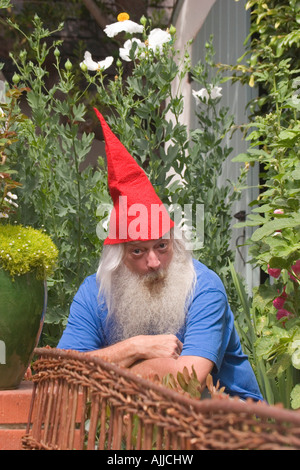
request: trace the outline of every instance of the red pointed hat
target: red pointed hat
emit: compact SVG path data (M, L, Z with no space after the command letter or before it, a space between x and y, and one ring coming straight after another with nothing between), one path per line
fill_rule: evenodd
M123 243L133 241L140 241L155 240L167 235L174 224L162 202L155 191L146 174L111 130L100 112L94 107L96 114L100 121L104 135L107 161L108 179L108 185L114 206L111 214L109 226L109 233L104 242L105 245Z

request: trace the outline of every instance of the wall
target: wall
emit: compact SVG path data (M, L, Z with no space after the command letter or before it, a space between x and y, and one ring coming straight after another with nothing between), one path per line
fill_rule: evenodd
M193 43L189 48L192 58L193 65L205 57L205 44L213 34L213 43L216 54L215 61L225 64L236 64L237 59L245 52L244 42L249 32L250 18L249 12L245 10L245 1L223 0L179 0L173 16L173 23L176 27L178 39L176 45L182 52L188 40L192 39ZM252 88L237 83L232 85L230 81L223 85L221 105L230 107L230 114L234 115L235 123L240 125L247 122L247 115L246 104L255 96ZM243 243L250 235L250 231L246 228L246 233L241 229L233 229L231 246L236 252L236 261L235 266L238 272L245 278L250 292L253 286L259 284L259 270L254 270L247 262L249 256L245 247L236 248L236 244ZM226 180L235 181L240 173L240 168L239 164L231 162L232 158L246 150L247 144L243 137L242 132L238 131L228 143L234 149L223 168L220 184L223 184ZM244 210L248 212L248 204L257 197L258 169L249 171L247 185L252 188L244 191L242 199L234 204L232 212L232 225L239 221L233 216L240 211ZM185 109L181 119L192 129L197 126L194 110L195 104L191 89L196 88L195 84L186 81L182 86L182 92L185 98Z

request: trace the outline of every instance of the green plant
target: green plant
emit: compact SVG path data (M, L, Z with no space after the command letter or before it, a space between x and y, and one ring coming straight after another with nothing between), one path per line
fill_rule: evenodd
M230 137L235 128L233 116L229 114L229 109L221 104L223 75L216 68L214 57L213 37L206 45L206 54L204 62L199 61L192 71L191 76L197 87L203 87L198 91L194 90L193 93L197 102L196 113L198 127L190 132L189 155L184 174L185 186L185 201L191 201L195 204L204 204L204 217L203 224L204 240L203 247L194 254L208 266L219 274L226 287L227 294L232 308L235 312L237 306L237 298L235 289L230 280L230 262L234 262L235 254L230 247L231 234L232 206L234 202L240 198L242 187L244 183L246 172L242 171L238 181L230 181L220 184L220 177L222 173L223 165L233 150L230 146Z
M10 161L10 147L18 138L16 130L19 123L23 122L26 118L20 111L18 103L22 95L28 89L15 86L12 89L7 89L0 101L0 170L0 219L7 219L16 212L18 205L16 201L18 195L13 191L17 188L21 186L19 182L15 181L16 175L16 171L12 169L14 162Z
M18 171L22 188L19 198L20 210L17 218L22 224L37 227L43 227L51 236L59 251L59 257L53 278L48 281L49 291L49 298L44 330L44 341L53 344L59 339L69 311L69 306L76 291L85 277L96 269L100 251L101 243L96 234L96 209L100 201L101 194L106 191L106 178L101 170L96 171L89 165L85 165L85 159L90 150L94 135L80 131L85 118L86 108L82 101L85 91L79 92L76 87L72 64L68 60L61 65L60 41L47 41L53 33L44 27L36 15L33 21L34 30L28 37L17 25L8 20L9 26L22 35L30 52L24 49L17 55L10 54L17 70L18 83L30 88L26 96L31 117L18 124L18 141L11 146L12 152L16 156L14 169ZM48 85L46 60L53 53L54 65L57 72L53 86ZM33 59L28 61L28 53Z
M56 262L58 254L57 249L49 236L45 234L42 230L37 230L33 228L7 224L0 226L0 266L4 269L9 272L13 278L35 270L37 279L46 279L53 272Z
M259 87L260 93L259 98L252 103L253 116L248 128L249 132L247 138L250 144L247 153L237 156L234 161L244 162L250 167L258 164L261 170L260 195L251 205L252 212L248 217L246 222L236 226L252 226L254 231L248 243L253 265L260 267L269 276L266 282L257 288L253 293L252 314L251 318L260 327L253 333L258 336L255 345L255 355L265 361L267 377L275 383L272 401L282 401L287 408L291 405L289 396L293 396L292 407L299 407L299 383L300 321L299 315L300 261L300 168L299 159L300 137L300 119L299 78L300 63L297 51L300 42L299 23L300 2L292 1L283 1L279 7L276 1L264 2L260 0L247 1L246 8L252 8L251 39L248 64L232 67L234 81L238 79Z

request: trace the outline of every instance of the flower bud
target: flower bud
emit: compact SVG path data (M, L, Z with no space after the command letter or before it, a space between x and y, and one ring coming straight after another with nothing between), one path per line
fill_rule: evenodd
M18 84L20 80L20 76L16 73L15 72L12 78L12 82L16 85Z
M278 310L276 316L277 320L280 320L285 317L288 319L293 316L292 313L287 310L282 308Z
M69 71L72 69L72 64L69 59L68 59L65 64L65 68L68 72Z
M300 260L297 260L295 264L291 266L292 273L288 272L290 273L288 273L291 280L296 281L298 280L293 276L292 272L293 273L298 277L300 277Z
M143 15L140 20L140 22L144 27L146 25L147 21L146 17Z
M277 310L282 309L285 303L286 299L284 297L278 296L280 297L276 297L273 301L273 305Z
M175 35L176 33L176 26L175 28L172 24L169 29L169 33L172 35Z
M116 64L118 68L122 67L122 61L119 59L117 59Z
M270 268L268 265L268 274L273 277L277 279L280 275L281 273L281 269L274 268Z
M60 52L58 48L56 47L54 51L54 55L55 57L59 57L60 56Z
M27 53L27 51L26 50L22 50L19 55L20 59L22 60L26 59Z
M86 72L88 69L87 65L83 62L81 62L80 65L81 70L84 72Z

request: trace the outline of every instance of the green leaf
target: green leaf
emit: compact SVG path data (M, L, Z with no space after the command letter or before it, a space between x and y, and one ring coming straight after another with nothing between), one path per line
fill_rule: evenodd
M297 384L293 389L291 393L291 405L293 409L299 409L300 407L300 384Z
M292 362L293 366L297 369L300 369L300 349L297 349L292 355Z
M188 385L188 384L185 380L184 375L180 372L178 372L177 375L177 380L181 388L185 391L187 391Z
M284 354L279 358L277 359L276 363L272 365L270 369L267 372L267 376L274 379L282 374L290 365L291 359L289 354Z
M254 242L258 241L271 234L279 230L281 230L285 228L292 228L297 226L300 225L300 215L298 214L294 217L289 217L278 220L275 220L268 222L254 232L251 238Z
M300 164L298 164L298 165L294 171L293 171L291 175L293 179L294 178L296 180L300 180Z
M289 267L289 263L288 262L285 258L277 257L272 257L269 262L269 264L270 268L281 269L286 269Z
M251 158L249 155L250 154L242 153L238 155L231 160L233 162L249 162Z

